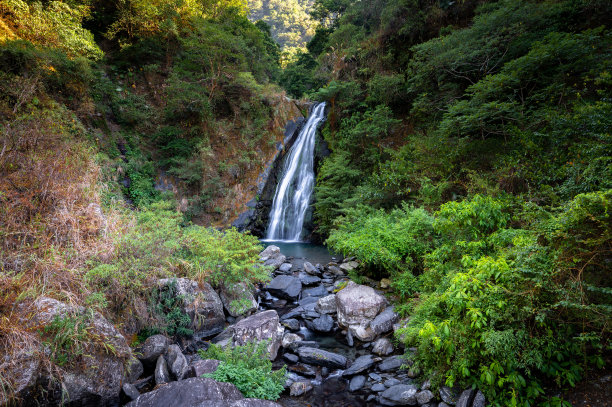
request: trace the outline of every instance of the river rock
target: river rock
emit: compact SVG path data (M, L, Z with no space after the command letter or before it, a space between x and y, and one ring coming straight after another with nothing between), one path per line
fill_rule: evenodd
M434 399L435 395L429 390L424 390L417 393L416 394L416 399L419 405L422 405L428 403Z
M23 343L22 348L10 355L4 355L0 360L0 369L4 374L5 385L9 385L12 393L20 399L25 400L32 397L32 393L36 388L38 379L41 373L41 363L40 358L36 356L37 350L32 344ZM0 406L11 405L8 398L9 394L0 390Z
M131 356L125 364L126 372L125 379L127 383L132 383L139 379L144 372L144 367L141 361L135 356Z
M372 352L380 356L384 356L388 355L392 353L394 349L393 345L389 339L387 338L380 338L374 343L373 347Z
M279 246L271 245L267 247L259 254L260 261L264 262L270 258L275 257L281 254Z
M351 271L359 267L359 263L358 262L353 260L354 261L350 261L342 263L339 267L341 271L347 272Z
M195 281L184 278L175 278L171 279L162 279L157 282L160 289L174 284L176 288L175 295L183 301L183 311L188 314L192 321L191 328L196 332L198 337L203 338L215 335L223 330L225 323L225 317L223 309L223 304L219 296L207 282L200 285Z
M463 391L459 397L456 403L456 407L469 407L471 406L473 401L476 394L476 390L472 389L468 389L464 391Z
M279 323L279 318L277 312L273 310L268 310L251 316L242 320L235 324L233 329L234 333L234 344L239 346L244 345L249 342L260 342L265 340L269 340L267 349L270 361L275 359L283 337L284 329Z
M297 365L292 365L287 367L288 370L303 376L310 377L315 377L317 372L315 368L311 366L304 364L295 364Z
M486 400L484 395L479 389L476 394L473 401L472 406L473 407L485 407L486 405Z
M196 377L177 382L172 382L147 393L143 394L134 401L127 404L130 407L155 407L166 406L199 407L205 406L210 407L282 407L278 404L270 401L254 399L245 399L238 389L233 385L229 383L220 383L208 378L204 378Z
M393 371L399 369L402 365L406 363L404 359L403 359L399 356L392 356L386 359L378 365L378 369L382 372L386 372Z
M134 385L129 383L125 383L122 387L123 394L130 400L134 400L138 398L140 396L140 392L138 390Z
M312 390L313 388L312 383L309 381L299 381L291 384L290 389L290 396L294 397L296 396L300 396Z
M387 303L386 299L370 287L362 285L358 285L351 281L347 286L336 294L338 324L342 327L346 327L350 329L355 337L363 341L371 341L376 335L369 326L371 321L385 308Z
M398 321L398 315L394 312L394 308L392 307L387 307L384 311L377 315L370 323L370 328L377 334L382 334L390 331L393 329L393 325Z
M279 271L283 273L288 273L290 272L292 268L292 264L290 263L284 263L279 267Z
M309 262L305 261L303 265L304 269L308 274L315 275L319 274L319 270Z
M265 288L273 295L291 300L295 300L299 295L302 289L302 285L299 279L295 277L286 275L279 275L272 280Z
M338 354L315 348L309 347L302 347L298 349L298 354L300 358L304 363L321 366L332 368L338 368L342 369L346 367L347 359L343 356Z
M303 286L310 286L321 283L321 278L316 276L303 273L300 273L299 278Z
M332 330L334 325L334 321L332 317L328 315L323 315L317 318L316 318L311 322L307 322L308 327L315 331L324 333L328 333Z
M189 375L192 377L199 377L205 374L214 373L218 367L221 362L219 360L211 359L205 359L203 360L197 360L190 365L190 371Z
M352 363L350 367L343 372L343 376L350 376L358 374L363 372L371 368L375 364L374 358L370 355L365 355L359 357Z
M386 386L384 384L380 383L375 383L371 388L372 391L375 392L380 392L386 390Z
M298 362L299 361L299 357L296 355L289 353L285 353L284 352L283 357L287 362L294 364Z
M257 302L245 282L240 282L238 283L221 285L219 294L224 307L230 316L237 317L243 315L247 315L258 309L257 308Z
M186 376L188 369L188 364L186 359L178 345L170 345L167 350L165 354L165 358L167 363L168 369L176 381L177 380L182 380Z
M349 390L350 392L354 392L360 390L364 386L366 381L366 377L362 375L358 375L353 377L350 381L349 386Z
M381 395L381 404L390 405L416 405L417 403L416 394L418 390L416 386L412 385L401 384L399 385L393 386L384 391ZM383 399L385 403L383 403Z
M170 382L171 380L166 361L164 357L160 355L157 360L154 374L155 376L155 381L156 385L164 384Z
M455 405L456 403L456 394L452 389L447 386L442 386L439 391L440 397L442 400L444 402L451 405Z
M145 365L150 366L154 365L161 354L165 353L171 341L163 335L159 334L148 337L142 345L137 351L139 358Z
M327 270L332 274L336 276L342 276L345 274L343 270L334 265L328 265Z
M317 304L315 308L316 311L322 314L331 314L336 313L337 306L336 303L336 294L332 294L321 298L317 299Z
M315 297L315 298L327 296L329 293L326 288L322 285L320 285L315 287L306 289L302 291L302 298L311 297Z
M292 343L302 341L302 337L296 334L290 333L285 333L282 340L282 347L284 348L288 348L290 347Z
M288 319L282 320L281 324L287 328L293 331L295 331L299 330L300 326L300 324L298 320L292 318Z

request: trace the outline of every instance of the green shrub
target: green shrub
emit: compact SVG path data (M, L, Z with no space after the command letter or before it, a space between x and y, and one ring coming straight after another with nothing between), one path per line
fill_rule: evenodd
M243 346L229 347L224 349L214 344L207 350L198 350L199 355L205 359L215 359L222 362L214 373L205 375L219 381L233 383L245 397L276 400L284 390L285 374L285 367L275 371L272 370L272 364L268 357L267 348L268 342L264 341L259 343L252 342Z
M176 280L172 280L166 287L154 289L151 298L151 305L155 313L164 321L164 325L160 327L154 327L158 330L162 330L169 335L184 336L189 336L193 334L193 330L189 329L191 323L191 319L189 315L183 311L184 298L177 294L177 285Z

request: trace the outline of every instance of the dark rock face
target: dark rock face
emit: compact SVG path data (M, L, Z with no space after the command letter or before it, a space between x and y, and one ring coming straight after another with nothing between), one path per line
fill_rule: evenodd
M332 368L346 368L347 360L344 356L316 348L306 347L302 347L298 349L298 354L300 358L304 363Z
M392 356L386 359L378 365L378 369L382 372L387 372L396 370L400 368L405 362L403 359L398 356Z
M389 339L387 338L380 338L374 343L373 347L372 352L380 356L384 356L388 355L392 353L394 349L393 345Z
M315 287L303 290L302 294L302 298L312 297L314 298L318 298L323 297L328 295L329 293L326 288L322 285L320 285Z
M134 407L157 407L166 406L199 407L203 406L214 407L280 407L280 405L268 401L252 399L245 399L234 385L227 383L218 383L210 378L192 378L177 382L172 382L148 393L143 394L134 401L130 402L127 406Z
M138 350L140 360L145 364L150 366L154 364L157 360L159 356L165 353L170 343L169 339L163 335L154 335L147 338L143 344Z
M450 388L446 386L442 386L439 391L440 395L440 399L441 398L443 402L454 405L456 402L456 395L454 391Z
M400 384L400 385L393 386L384 391L381 396L381 403L387 405L416 405L417 403L416 395L417 391L417 387L413 385ZM382 403L384 399L386 403Z
M478 391L475 396L472 405L472 407L485 407L486 405L486 400L484 394L480 391Z
M428 403L433 400L435 396L434 395L430 390L424 390L422 391L421 391L416 394L416 398L419 405L425 404Z
M158 385L167 383L171 381L170 375L168 369L167 364L163 356L159 356L157 362L155 369L155 383Z
M133 400L137 399L140 395L140 393L137 388L133 385L128 383L125 383L122 387L122 391L123 393L128 399Z
M469 407L471 406L473 401L476 394L476 391L472 389L468 389L464 391L463 391L459 397L456 404L456 407Z
M172 376L176 380L182 380L185 376L187 374L188 368L187 360L186 359L178 345L170 345L167 350L165 356L166 361L168 369Z
M199 377L203 375L203 374L214 373L217 369L220 363L220 361L212 359L206 359L204 360L200 360L196 361L190 366L190 370L189 375L192 377Z
M367 370L373 366L375 362L371 355L365 355L358 358L353 362L349 368L344 371L343 376L350 376L358 374L363 372Z
M323 315L314 319L311 323L307 323L308 327L315 331L324 333L328 333L332 330L334 325L334 321L332 317L328 315Z
M292 300L296 299L299 295L302 289L302 285L299 279L295 277L286 275L279 275L272 280L266 287L266 288L271 294L275 296Z
M370 328L377 334L382 334L390 331L393 329L393 325L398 321L398 315L394 311L393 307L388 307L382 312L373 319L370 323Z

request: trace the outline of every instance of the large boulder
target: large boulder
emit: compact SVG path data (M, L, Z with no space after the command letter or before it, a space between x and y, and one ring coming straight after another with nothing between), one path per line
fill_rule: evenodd
M25 327L39 330L53 335L53 328L59 321L74 320L86 324L84 334L88 339L79 344L83 356L72 354L66 356L75 358L75 363L66 363L53 373L43 368L35 359L35 348L23 355L18 355L18 370L10 374L17 385L17 396L27 394L35 383L54 383L57 377L61 377L59 394L72 403L81 404L110 404L118 402L122 384L127 381L130 374L128 367L134 360L134 356L126 340L113 325L97 312L90 314L82 307L70 305L48 297L39 297L31 306L28 313L29 319L22 321ZM59 400L53 400L54 395L50 394L46 401L53 403Z
M377 334L382 334L393 330L393 325L398 321L399 317L394 311L394 307L390 306L392 307L387 307L384 311L377 315L370 323L370 328Z
M147 393L141 395L135 400L126 405L130 407L155 407L166 406L199 407L205 406L210 407L282 407L278 404L270 401L254 399L245 399L238 389L233 385L229 383L220 383L208 378L196 377L177 382L172 382Z
M225 316L223 310L223 304L219 296L211 286L207 282L200 285L195 281L184 278L174 278L172 279L162 279L158 281L158 286L162 289L166 289L171 286L174 286L174 295L181 299L183 304L183 311L192 319L191 327L196 333L198 337L203 338L210 337L222 331L225 324Z
M363 341L371 341L376 337L376 333L370 328L370 324L380 312L384 310L387 304L387 300L372 288L364 285L358 285L351 281L340 291L336 295L338 325L350 329L353 335L357 338Z
M240 346L250 342L256 342L269 341L267 348L270 360L274 360L280 347L284 332L284 328L279 323L279 318L277 312L273 310L268 310L251 316L242 320L235 324L233 328L234 336L233 335L234 345Z
M295 300L299 295L302 289L302 285L299 279L295 277L286 275L279 275L272 280L265 288L273 295L278 297L287 299L291 300Z
M332 314L336 313L337 308L336 301L336 294L332 294L318 299L314 310L322 314Z
M304 363L326 367L334 369L340 368L341 369L345 368L348 360L343 356L338 354L315 348L309 347L300 347L297 352L300 358Z
M137 354L139 359L148 367L155 365L159 356L165 353L168 348L170 344L170 340L166 336L159 334L148 337L144 342L137 350Z
M222 302L229 315L236 317L243 315L248 315L257 310L257 302L245 282L239 282L241 283L228 284L224 284L221 286L219 294Z
M264 264L266 266L270 266L277 269L286 262L286 256L282 255L278 246L270 245L265 250L260 253L260 259Z
M398 406L409 405L417 405L417 401L416 396L418 389L415 385L400 384L398 385L392 386L384 391L381 395L381 404L386 405Z

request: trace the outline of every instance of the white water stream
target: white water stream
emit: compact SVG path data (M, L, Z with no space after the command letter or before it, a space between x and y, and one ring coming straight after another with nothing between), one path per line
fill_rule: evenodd
M270 219L266 234L266 240L300 241L305 217L311 198L315 183L314 168L314 152L317 127L325 119L325 103L318 103L313 109L305 125L300 132L285 161L281 173L282 177L277 186L270 214Z

